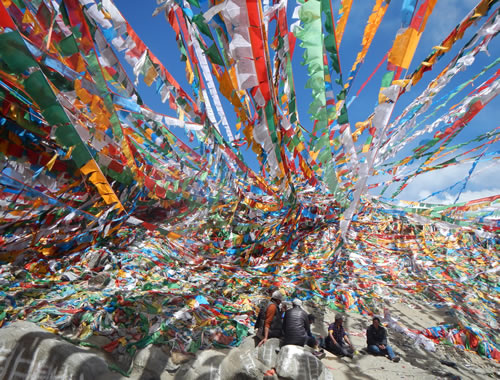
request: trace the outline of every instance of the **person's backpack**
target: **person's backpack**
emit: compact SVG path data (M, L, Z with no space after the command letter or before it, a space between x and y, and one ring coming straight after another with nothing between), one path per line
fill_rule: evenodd
M257 337L261 338L261 340L263 336L264 328L263 330L265 319L265 315L267 308L269 305L269 301L264 300L260 303L259 307L259 311L256 322L254 327Z

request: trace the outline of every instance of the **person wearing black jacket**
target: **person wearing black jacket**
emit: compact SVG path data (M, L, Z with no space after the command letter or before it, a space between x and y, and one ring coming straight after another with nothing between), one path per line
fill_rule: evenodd
M292 345L304 346L310 333L310 325L308 315L301 307L301 301L296 298L293 302L293 307L285 312L283 323L284 341L283 345L291 344Z
M317 349L319 348L316 340L311 333L310 324L310 317L302 308L302 301L298 299L294 299L292 303L293 307L285 312L285 315L283 321L283 328L284 336L283 345L295 345L303 347L306 344L311 347ZM320 359L325 356L324 352L316 351L312 353Z
M278 290L275 290L272 295L270 302L266 306L261 308L255 325L257 332L256 336L260 339L258 346L263 345L270 338L282 338L282 319L280 309L280 305L283 299L282 293Z
M387 340L387 333L385 328L380 325L380 318L376 316L373 318L372 325L368 327L366 334L367 338L367 351L375 355L387 355L389 359L395 362L399 362L400 358L394 354L392 348L388 345Z

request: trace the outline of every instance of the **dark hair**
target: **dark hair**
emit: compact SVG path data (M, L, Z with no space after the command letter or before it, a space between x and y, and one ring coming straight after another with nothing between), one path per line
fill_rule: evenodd
M380 323L381 322L379 317L378 316L374 316L373 319L374 322L376 320Z
M316 318L315 317L313 314L308 314L308 317L309 323L315 323Z

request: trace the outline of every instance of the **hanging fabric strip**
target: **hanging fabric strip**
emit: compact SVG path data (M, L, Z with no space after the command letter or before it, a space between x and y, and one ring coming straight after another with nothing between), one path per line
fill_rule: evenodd
M414 113L412 117L406 121L406 127L403 126L398 128L399 132L392 136L390 140L390 144L399 143L398 148L391 147L391 156L393 156L407 144L422 134L430 132L436 128L441 122L441 118L426 126L427 127L412 134L407 138L400 138L403 134L410 130L412 121L420 113L426 112L432 100L457 74L473 64L478 53L485 50L491 40L497 33L500 28L500 9L493 15L482 25L467 45L478 42L478 45L464 56L465 47L458 53L436 79L430 82L424 92L415 99L402 113L401 119L403 120L409 113L411 109ZM384 150L389 152L389 147ZM478 36L483 36L482 40ZM487 69L491 66L487 66Z
M483 17L488 14L489 10L493 7L495 2L487 0L481 0L479 4L474 7L452 31L439 45L434 47L432 52L427 56L413 73L409 77L413 86L417 84L421 79L424 73L431 70L436 61L440 59L444 54L451 50L454 44L462 38L468 28L478 22Z
M209 69L205 54L201 49L198 41L195 35L195 37L192 41L197 58L198 58L201 69L206 82L206 86L210 93L212 99L215 104L215 107L221 119L221 122L224 128L230 142L234 142L234 137L232 133L224 111L214 83L213 78ZM210 102L209 98L204 98L206 103L210 108Z
M381 23L389 4L386 0L376 0L376 2L369 17L363 33L362 42L362 50L357 55L349 74L347 78L347 82L345 88L348 93L356 76L366 56L377 31ZM364 86L362 86L358 92L359 93Z
M341 7L339 10L339 20L335 28L335 32L337 44L337 47L340 48L341 43L343 36L346 24L350 13L353 1L354 0L345 0L341 1Z

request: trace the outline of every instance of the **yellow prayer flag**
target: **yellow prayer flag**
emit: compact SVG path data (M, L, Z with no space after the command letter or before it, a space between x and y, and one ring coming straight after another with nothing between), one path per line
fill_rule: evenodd
M392 48L389 54L388 59L389 62L394 65L406 69L408 69L414 54L420 38L421 33L416 30L412 28L408 28L402 33L397 35Z
M296 149L297 152L299 153L303 151L304 149L305 151L305 147L303 142L299 142L301 143L297 144Z
M54 155L46 165L45 165L46 167L49 171L52 170L53 166L55 163L58 156L57 151Z
M192 70L191 65L189 61L190 60L186 60L186 64L185 69L186 73L186 77L189 84L193 84L192 83L194 79L194 74Z
M144 78L144 82L145 82L147 86L151 86L151 85L158 76L158 74L153 65L148 70Z
M177 240L178 239L182 237L182 236L178 234L173 232L170 232L167 234L168 238Z
M315 161L319 154L319 151L310 151L309 154L312 160L313 159Z
M89 93L86 89L82 88L80 80L75 80L74 84L74 88L77 96L83 103L88 104L92 101L92 94Z
M107 181L107 180L100 170L95 160L91 160L79 170L85 175L91 174L90 175L89 179L96 187L99 193L106 204L116 204L116 208L124 211L124 208L120 201Z
M30 24L35 23L35 19L31 13L28 9L26 9L24 14L22 18L22 23L25 24Z

